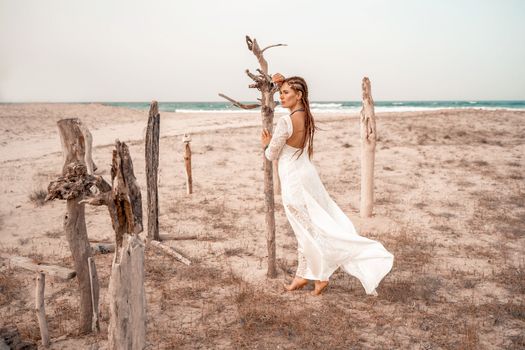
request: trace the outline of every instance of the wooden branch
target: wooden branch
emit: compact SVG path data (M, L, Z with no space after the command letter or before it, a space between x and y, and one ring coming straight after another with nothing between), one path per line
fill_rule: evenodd
M35 263L32 259L25 257L15 256L10 258L10 262L11 266L13 266L40 273L45 273L51 276L60 278L64 280L68 280L73 278L77 275L75 271L64 267L53 265Z
M96 277L96 270L95 263L92 257L88 257L88 265L90 278L91 296L93 313L92 328L93 332L99 332L100 328L98 316L98 291L99 289L98 280Z
M269 74L265 73L260 69L256 69L257 71L260 75L260 77L267 81L265 82L270 84L270 86L271 86L275 85L273 84L271 76Z
M185 236L170 234L165 234L161 233L160 235L161 241L172 240L194 240L198 239L198 236L196 235L189 235Z
M270 45L261 50L261 54L265 52L264 51L270 48L274 47L283 46L287 46L287 44L273 44L275 45Z
M246 36L246 42L247 40L249 50L252 51L258 60L262 71L266 73L267 75L268 71L268 64L264 57L262 52L255 38L253 40L248 36Z
M247 69L246 68L245 72L248 76L249 77L255 82L260 84L265 82L264 79L264 75L260 76L258 76L252 73ZM260 71L260 69L257 70Z
M35 310L37 317L39 325L42 343L43 347L49 347L50 341L48 327L45 312L44 294L45 286L45 273L39 272L36 279L35 300Z
M187 265L191 265L191 261L183 256L179 253L173 248L165 245L157 241L151 241L149 244L161 251L169 255Z
M218 94L218 95L223 98L227 100L233 104L235 106L239 108L247 110L250 109L254 109L262 106L259 104L244 104L233 99L221 93Z

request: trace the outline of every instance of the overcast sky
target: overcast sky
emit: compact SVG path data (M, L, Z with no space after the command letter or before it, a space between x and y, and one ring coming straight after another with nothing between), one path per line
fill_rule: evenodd
M286 42L287 47L273 48L265 52L271 72L304 76L309 84L311 101L360 100L360 83L363 76L370 76L374 97L379 100L525 99L525 1L497 0L460 1L444 0L311 1L273 0L196 1L26 0L0 0L0 102L68 101L221 101L216 93L221 92L241 100L255 100L259 92L246 87L251 82L244 73L246 67L254 71L258 66L256 59L246 46L244 36L248 34L258 39L261 46Z

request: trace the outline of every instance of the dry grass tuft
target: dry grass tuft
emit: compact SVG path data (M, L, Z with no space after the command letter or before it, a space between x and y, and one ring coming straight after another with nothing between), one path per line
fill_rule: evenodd
M396 235L384 235L381 239L386 248L393 253L395 257L394 264L396 265L396 269L419 270L431 260L431 255L434 244L429 242L425 242L421 237L425 237L422 231L418 233L408 228L406 228Z
M245 252L245 250L243 248L239 247L229 247L224 249L224 255L229 257L234 256L242 256Z
M34 203L37 207L40 207L44 205L45 203L45 199L47 195L47 191L43 189L36 189L38 190L34 190L29 196L29 200Z
M61 230L56 230L50 231L52 230L44 232L44 235L49 238L58 238L64 234L65 233Z
M66 299L60 299L62 300L55 301L53 307L53 312L48 322L49 322L50 333L63 335L64 334L69 334L75 332L78 325L78 320L79 310L78 305L73 304L70 300Z
M503 285L510 291L513 293L524 295L525 293L525 267L521 265L517 267L511 266L507 266L497 274L496 274L495 278L497 282Z
M381 299L385 299L391 302L410 303L416 300L420 300L429 303L438 301L436 295L443 283L439 277L430 276L426 276L412 281L403 280L399 279L382 284L379 288L379 296Z
M519 239L525 235L525 213L522 211L525 206L525 193L520 188L516 193L506 196L500 192L494 191L483 191L472 193L476 196L477 201L473 216L468 221L471 231L477 233L492 234L496 233L507 238Z
M17 278L18 275L14 273L12 269L4 269L0 271L0 305L6 305L11 303L12 301L17 299L20 295L19 291L21 283Z

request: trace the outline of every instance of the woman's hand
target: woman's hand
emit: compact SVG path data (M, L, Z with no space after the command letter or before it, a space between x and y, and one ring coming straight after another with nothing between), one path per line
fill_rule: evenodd
M267 148L265 147L268 146L271 140L272 135L271 134L266 128L264 129L263 130L261 136L261 143L263 148Z
M280 87L283 83L285 79L285 78L282 74L278 73L277 73L272 76L272 81Z

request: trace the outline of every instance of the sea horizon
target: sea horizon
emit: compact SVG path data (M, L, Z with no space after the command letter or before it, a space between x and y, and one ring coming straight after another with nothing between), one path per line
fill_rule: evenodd
M379 100L374 102L376 112L399 112L424 111L446 109L457 109L514 110L525 111L525 100ZM241 109L226 101L158 101L159 110L163 112L188 113L258 113L260 109L247 110ZM311 101L310 105L312 113L358 113L362 105L361 101ZM81 102L0 102L0 105L5 104L29 104L33 103L66 104L97 104L143 110L149 109L150 101L132 101L128 102L116 101L83 101ZM277 113L285 113L288 111L277 105L275 111ZM241 101L242 103L249 104L257 103L257 101Z
M445 109L475 109L496 110L500 109L513 110L521 110L525 111L525 100L380 100L374 102L376 112L398 112L423 111ZM159 110L164 112L187 113L244 113L249 112L258 113L260 109L246 110L236 107L229 102L210 101L194 102L165 102L159 101ZM362 105L362 101L310 101L310 108L313 113L358 113L361 109ZM104 105L115 106L142 110L149 109L150 102L100 102ZM275 113L286 113L287 110L278 105L275 109ZM242 103L249 104L258 103L255 101L242 101Z

